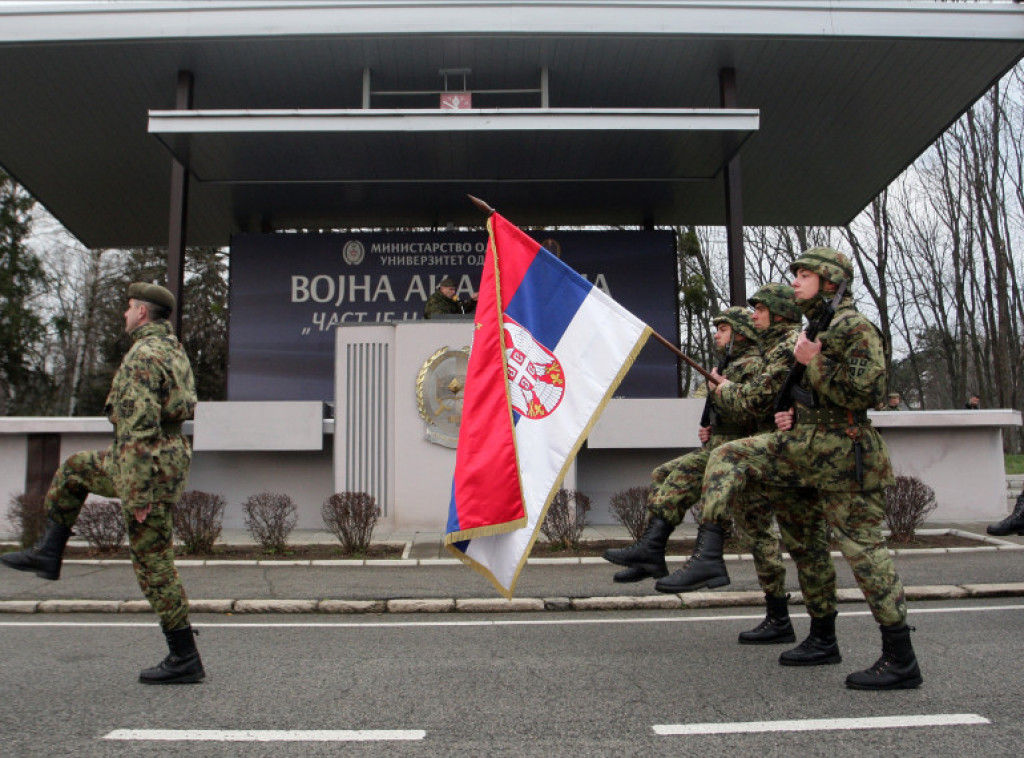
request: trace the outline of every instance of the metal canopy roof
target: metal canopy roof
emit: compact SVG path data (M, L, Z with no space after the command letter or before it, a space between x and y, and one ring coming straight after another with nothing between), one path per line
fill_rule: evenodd
M957 4L921 2L585 2L401 1L397 2L270 2L46 3L0 6L0 162L89 247L166 244L171 153L179 156L191 171L188 244L225 244L232 232L268 228L480 224L481 216L464 196L474 193L520 224L724 224L723 162L740 151L745 224L841 224L851 219L1024 53L1024 8L1008 4ZM466 69L475 111L449 113L436 110L443 69ZM179 70L195 75L195 111L173 112ZM720 110L719 71L735 69L739 108Z

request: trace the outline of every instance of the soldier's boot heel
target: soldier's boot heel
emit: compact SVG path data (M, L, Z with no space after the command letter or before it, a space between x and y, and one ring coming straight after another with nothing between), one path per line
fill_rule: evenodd
M669 593L689 592L705 588L710 589L730 584L730 580L722 555L724 540L724 530L720 525L712 523L700 524L695 548L693 553L684 566L667 577L656 582L655 589L660 592Z
M779 660L780 665L789 666L810 666L836 664L840 663L842 659L839 650L835 633L835 620L838 613L834 612L826 616L811 618L811 627L809 635L796 647L781 654Z
M782 644L796 641L795 632L788 613L788 595L775 596L765 594L767 611L765 619L754 629L740 633L737 640L741 644Z
M37 576L49 580L59 580L65 547L72 533L71 529L49 518L45 533L36 545L21 551L0 556L0 563L19 571L35 572Z
M850 674L846 680L846 686L853 689L872 690L912 689L921 685L923 680L911 642L910 636L911 628L904 624L880 626L882 637L882 656L868 669Z
M205 671L195 641L195 633L191 626L186 626L179 629L164 631L169 650L168 656L158 665L140 672L139 681L146 684L181 684L201 682L205 677Z
M613 581L617 583L634 583L642 581L648 578L660 578L668 575L667 568L656 571L652 573L647 567L633 566L617 572L613 575Z

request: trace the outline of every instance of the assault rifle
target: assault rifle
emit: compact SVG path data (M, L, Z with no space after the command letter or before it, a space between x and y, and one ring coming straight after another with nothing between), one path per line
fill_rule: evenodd
M774 409L775 413L786 411L792 408L796 399L810 408L814 405L813 395L799 387L800 382L806 370L806 366L794 359L793 364L780 391L775 400ZM827 330L835 314L836 309L845 293L847 288L847 283L844 279L840 284L834 296L830 301L826 301L822 311L818 318L810 324L806 332L807 339L811 341L815 340L820 332Z
M714 411L713 404L714 388L709 386L705 405L701 416L700 423L700 427L708 427L712 425ZM718 374L722 374L730 361L735 337L734 333L730 339L720 360L716 368Z

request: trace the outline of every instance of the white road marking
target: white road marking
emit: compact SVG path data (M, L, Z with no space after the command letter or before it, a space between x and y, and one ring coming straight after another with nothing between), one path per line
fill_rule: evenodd
M209 741L232 742L328 742L422 740L427 733L423 730L202 730L118 729L104 735L102 739L137 741Z
M592 617L547 619L539 618L524 619L520 618L477 620L461 619L405 621L398 617L412 614L393 614L395 620L366 622L322 621L199 622L192 623L195 628L311 628L366 629L427 627L565 626L599 624L670 624L708 622L762 620L765 612L761 609L752 613L720 615L682 615L686 611L680 611L680 615L665 617L646 617L632 618L625 615L631 611L615 611L621 617L597 618ZM82 627L91 628L114 627L150 628L158 627L158 622L120 621L34 621L0 621L0 627ZM974 607L923 608L918 605L913 608L911 616L929 613L977 613L1024 610L1024 604ZM869 610L855 611L843 609L840 614L844 618L871 615ZM578 614L591 612L575 611L566 613Z
M655 733L662 736L708 735L719 734L782 732L851 730L963 725L983 725L992 723L987 719L977 714L934 714L876 717L792 720L751 722L702 723L670 725L656 725L652 727Z

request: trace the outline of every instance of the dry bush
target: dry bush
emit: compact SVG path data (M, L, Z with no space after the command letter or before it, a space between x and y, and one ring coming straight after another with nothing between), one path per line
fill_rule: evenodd
M279 553L285 551L288 537L297 523L297 506L289 496L284 494L264 492L249 497L242 505L245 524L251 536L266 552Z
M626 529L635 542L640 540L645 530L647 522L647 510L650 488L637 486L615 493L610 500L610 508L613 515Z
M223 515L226 505L225 498L216 494L199 491L186 491L174 508L174 534L187 553L196 554L210 553L222 530Z
M342 492L333 494L324 503L321 511L323 520L326 526L339 540L345 553L358 555L364 553L370 545L373 531L381 515L381 509L370 494L362 492Z
M886 491L886 508L885 517L890 533L889 541L896 543L905 543L913 541L916 530L937 507L934 490L916 477L896 476L895 484Z
M120 500L88 500L83 505L75 525L77 533L83 537L92 547L102 552L112 552L120 548L126 536L127 528Z
M44 506L44 497L40 495L28 495L24 493L14 495L11 499L7 515L19 536L22 547L27 548L35 545L43 535L47 523L48 515Z
M548 540L553 549L577 549L586 523L586 515L591 506L591 498L577 490L569 490L561 488L553 498L541 527L542 532Z

